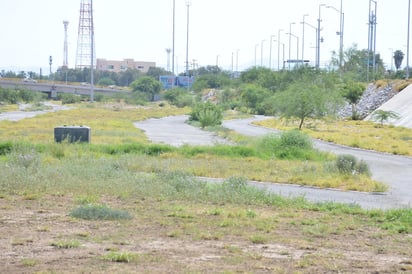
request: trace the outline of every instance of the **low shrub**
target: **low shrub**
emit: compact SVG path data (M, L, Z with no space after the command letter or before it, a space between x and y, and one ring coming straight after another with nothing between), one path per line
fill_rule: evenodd
M0 155L5 155L11 152L13 147L13 146L12 142L1 142L0 145Z
M122 252L112 251L110 252L104 256L103 255L103 259L108 261L115 262L119 262L128 263L135 260L136 260L137 256L138 258L137 254L129 252Z
M305 134L298 130L290 130L292 131L287 131L281 134L280 142L280 146L285 148L289 148L294 147L292 148L308 149L312 149L313 147L311 139Z
M71 211L70 216L81 219L92 220L112 220L127 219L131 219L131 215L127 211L121 210L113 209L105 205L93 204L89 204L87 205L83 205Z
M222 121L223 117L222 111L219 106L216 105L210 102L205 102L207 103L201 103L194 106L189 119L192 121L199 121L202 128L204 128L207 126L211 126L220 125Z
M81 97L77 95L73 94L63 93L59 93L57 97L60 101L61 99L62 104L72 104L79 103L81 101Z
M338 155L337 159L336 160L336 165L339 172L339 173L344 174L361 174L370 175L370 171L369 167L366 162L362 160L359 163L355 156L346 154L342 154L344 155Z

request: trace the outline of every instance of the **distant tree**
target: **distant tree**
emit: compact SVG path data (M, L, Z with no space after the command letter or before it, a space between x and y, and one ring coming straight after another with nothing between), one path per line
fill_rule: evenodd
M111 78L107 77L106 77L99 79L97 83L99 85L104 86L108 86L113 85L115 84L115 80L114 82Z
M151 77L157 80L159 80L159 77L163 75L172 75L172 73L160 67L150 67L146 75L147 76Z
M164 94L164 98L172 104L178 107L181 107L190 106L193 104L194 100L192 95L188 93L187 89L183 88L172 88L174 89L167 90Z
M261 86L254 84L245 84L240 87L240 95L243 105L258 114L265 114L265 110L261 107L263 102L269 98L271 94L269 90Z
M383 127L384 122L390 119L396 119L400 118L399 114L393 111L377 110L372 113L372 118L378 120L381 124Z
M353 120L357 120L359 118L357 113L357 109L356 106L359 101L361 98L365 90L365 88L364 84L357 82L356 82L351 81L344 84L341 91L343 97L351 104L352 110L352 118Z
M320 118L335 112L338 105L337 97L332 96L332 91L327 92L317 85L310 83L293 83L287 90L275 94L275 110L282 116L288 118L295 118L299 119L299 129L301 129L306 118Z
M204 75L215 74L219 74L223 73L221 69L219 67L215 66L209 66L211 65L205 67L201 67L196 70L196 75L200 76Z
M156 93L157 94L159 94L162 88L162 84L157 80L156 80L151 77L147 76L144 76L140 78L131 83L131 87L134 92L141 92L147 95L151 101L154 101Z
M404 53L400 50L396 50L394 53L393 57L396 69L398 71L402 64L403 59L404 57Z
M121 86L129 86L130 84L141 76L141 72L139 70L135 69L128 69L120 72L119 75L118 85Z
M343 73L348 75L352 80L359 81L364 81L367 79L368 69L370 73L373 64L373 52L368 52L368 49L359 50L355 44L344 51L343 56ZM380 54L375 54L375 68L376 72L374 75L376 79L384 75L385 69ZM339 63L338 54L334 53L336 54L332 57L332 63L336 65Z
M195 81L192 88L196 91L201 91L205 89L219 89L230 84L230 80L228 75L222 73L220 74L204 74L200 76L196 77Z

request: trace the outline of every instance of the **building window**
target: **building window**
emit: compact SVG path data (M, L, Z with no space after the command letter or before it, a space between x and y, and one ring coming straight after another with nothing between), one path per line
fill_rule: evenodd
M107 69L112 70L114 69L114 65L109 65L108 64Z
M127 66L121 65L120 68L122 70L126 70L127 68Z
M140 65L136 67L139 69L142 70L144 69L144 66Z

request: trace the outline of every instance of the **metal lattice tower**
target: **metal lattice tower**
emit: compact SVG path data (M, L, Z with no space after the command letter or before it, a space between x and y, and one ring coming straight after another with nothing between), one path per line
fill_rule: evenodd
M68 26L69 22L67 21L63 21L64 27L64 47L63 64L63 68L68 68L68 39L67 34Z
M81 0L80 12L77 47L76 60L75 69L91 68L91 66L94 68L96 64L96 59L94 37L93 10L92 0Z

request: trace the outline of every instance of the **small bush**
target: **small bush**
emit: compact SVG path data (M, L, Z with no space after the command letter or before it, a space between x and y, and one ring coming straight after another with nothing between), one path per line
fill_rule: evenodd
M81 97L77 95L73 94L63 93L59 93L57 97L60 101L61 99L62 104L72 104L79 103L81 101Z
M121 262L128 263L136 259L137 258L137 254L129 252L118 252L112 251L104 256L103 255L103 259L106 260L113 262Z
M211 126L220 125L222 121L223 118L222 111L219 106L209 102L205 102L207 103L201 103L195 106L192 111L190 115L190 120L193 121L199 121L202 128L206 127L207 126Z
M338 155L336 162L337 167L339 172L343 174L348 174L352 173L355 169L356 164L357 162L356 157L355 157L352 155Z
M61 240L63 241L58 241L51 244L53 246L60 249L65 249L76 248L80 246L80 242L77 240Z
M27 169L31 167L36 169L40 165L41 161L41 158L39 153L32 147L28 145L22 144L21 144L14 147L10 154L10 160L13 165L26 168Z
M223 188L228 188L232 191L240 193L244 191L247 187L248 183L247 178L243 177L238 177L234 176L236 177L231 177L224 181L223 184Z
M308 149L312 149L312 143L309 137L305 134L298 130L293 130L282 133L280 140L280 146L285 148L289 148L294 147L292 148Z
M371 173L368 165L365 161L361 160L356 166L356 169L359 174L364 174L370 176L371 176Z
M339 173L346 174L359 174L370 175L370 171L369 167L366 162L362 160L359 163L355 156L346 154L343 155L338 155L337 159L336 160L336 165L339 172Z
M70 216L77 218L89 220L112 220L127 219L131 219L131 215L127 211L112 209L105 205L98 205L91 204L87 205L81 206L71 211Z
M13 144L10 142L4 142L0 143L0 155L5 155L11 152L13 147Z

